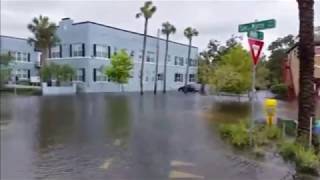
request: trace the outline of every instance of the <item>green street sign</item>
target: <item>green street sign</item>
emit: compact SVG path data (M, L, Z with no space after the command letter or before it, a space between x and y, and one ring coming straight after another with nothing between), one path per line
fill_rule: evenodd
M260 31L249 31L248 33L248 37L251 38L262 40L264 39L264 33Z
M238 31L241 32L246 32L265 29L275 28L276 24L276 20L275 19L271 19L269 20L259 21L251 23L244 24L240 24L238 28Z

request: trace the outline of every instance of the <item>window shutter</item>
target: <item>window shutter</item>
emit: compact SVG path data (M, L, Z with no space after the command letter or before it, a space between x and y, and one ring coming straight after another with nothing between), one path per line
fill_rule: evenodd
M82 55L84 58L85 54L85 45L86 44L82 43Z
M93 56L96 57L96 44L93 44Z
M30 70L28 70L28 79L30 79L31 73L30 75Z
M61 59L62 57L62 45L60 43L59 48L59 55Z
M108 46L108 58L111 58L111 48L112 47Z
M51 45L49 48L49 58L51 58Z
M82 72L83 76L83 77L82 81L85 82L85 76L86 76L85 72L85 68L83 68L82 70L83 74Z
M72 57L72 44L70 44L69 49L69 56Z
M96 82L96 68L94 68L93 71L93 81Z
M30 53L28 53L28 56L27 59L29 63L31 59L30 58Z

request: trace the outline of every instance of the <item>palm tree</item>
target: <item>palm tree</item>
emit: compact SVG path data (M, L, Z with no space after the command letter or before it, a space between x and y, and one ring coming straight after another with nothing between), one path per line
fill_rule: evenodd
M191 52L192 40L193 36L198 36L199 32L195 29L190 27L187 27L184 31L184 35L189 41L188 55L187 64L185 78L185 88L188 82L189 66L191 61L190 56Z
M33 33L34 37L32 37L28 38L28 42L30 45L34 45L34 47L38 50L40 50L42 54L41 53L40 62L41 66L45 66L46 64L46 60L48 57L49 48L56 45L59 41L59 40L55 33L56 33L57 27L55 23L49 21L49 17L40 15L37 19L37 17L33 18L32 22L26 26Z
M314 0L297 0L298 4L299 12L299 19L300 23L299 32L300 41L298 47L299 56L300 62L300 73L299 84L300 88L299 93L299 101L298 124L298 135L304 137L309 135L310 129L310 118L315 118L315 105L314 76L314 40L314 10L313 8L314 4ZM314 145L318 145L315 138L313 138Z
M136 18L140 18L142 15L145 19L144 30L143 49L142 54L142 58L140 74L140 94L143 95L143 81L144 65L145 55L146 47L147 29L148 25L148 21L156 11L156 7L152 5L152 2L150 1L146 1L148 2L145 2L144 6L140 8L140 12L136 14Z
M173 25L168 22L166 22L162 24L162 30L161 30L164 35L166 35L166 43L165 54L164 71L163 88L163 93L166 93L166 77L167 73L166 75L167 66L168 52L168 48L169 36L170 34L174 34L176 31L176 27L175 29L174 25Z

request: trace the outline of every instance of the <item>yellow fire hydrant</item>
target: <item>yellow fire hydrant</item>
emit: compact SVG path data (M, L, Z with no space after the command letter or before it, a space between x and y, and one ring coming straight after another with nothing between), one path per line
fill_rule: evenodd
M277 100L273 99L266 99L264 103L266 114L266 121L267 125L271 125L276 124L276 114L277 104Z

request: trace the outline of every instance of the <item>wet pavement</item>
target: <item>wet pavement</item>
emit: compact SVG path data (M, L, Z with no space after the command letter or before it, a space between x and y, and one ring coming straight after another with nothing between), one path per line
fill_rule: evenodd
M281 161L275 160L268 162L259 163L248 160L237 160L228 145L221 141L216 131L212 126L212 121L230 121L248 117L250 112L249 105L245 97L238 102L225 97L202 96L195 94L186 95L175 93L153 95L147 93L142 97L137 94L86 94L74 96L1 96L1 179L15 180L44 179L90 179L143 180L182 179L255 180L279 180L289 172ZM279 115L294 119L297 106L286 102L280 102ZM263 117L263 111L261 107L262 98L269 94L260 94L256 117Z

